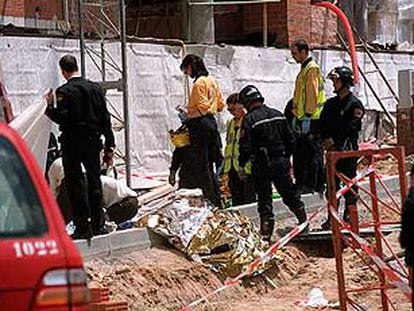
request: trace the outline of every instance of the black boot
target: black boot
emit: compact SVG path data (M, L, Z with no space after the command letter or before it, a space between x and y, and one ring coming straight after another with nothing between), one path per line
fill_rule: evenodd
M347 206L346 205L344 210L343 217L343 221L348 224L350 224L351 223L349 211L349 207Z
M325 230L326 231L331 229L331 217L329 213L327 218L321 225L322 230Z
M274 228L274 219L263 219L265 220L261 220L261 224L260 229L263 240L266 241L270 242L270 240L272 236Z
M305 211L305 208L303 207L301 208L295 212L295 215L298 221L298 223L299 225L307 221L307 215Z

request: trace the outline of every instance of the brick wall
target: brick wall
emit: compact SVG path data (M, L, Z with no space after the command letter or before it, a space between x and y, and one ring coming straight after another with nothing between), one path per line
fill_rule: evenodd
M311 5L309 0L289 0L287 10L288 20L287 18L288 38L289 44L299 39L304 39L312 45L331 45L336 44L336 38L337 20L335 15L325 9L317 7Z
M0 0L0 15L2 16L23 17L25 16L25 1L23 0L12 0L14 1L6 0Z
M287 0L283 0L279 3L272 3L267 5L268 19L268 33L274 33L276 36L275 41L276 45L284 44L288 41L287 22ZM243 32L246 36L250 33L259 33L263 31L263 5L259 4L253 5L245 5L242 7L243 11ZM269 45L273 44L269 41Z
M63 19L63 0L56 0L52 1L48 0L25 0L25 15L26 18L35 18L37 13L39 19L46 20L51 20L55 18Z
M337 20L335 15L325 9L317 7L311 5L309 0L281 0L281 3L276 3L268 4L268 32L276 35L275 42L270 42L269 45L286 46L299 39L304 39L313 45L331 45L336 44L336 38ZM245 5L241 6L242 16L242 25L240 33L245 36L256 33L259 34L263 31L263 5L259 4L253 5ZM229 18L226 21L223 16L220 21L220 27L217 29L232 29L237 22L233 15L233 20ZM218 30L215 37L220 38L220 33Z

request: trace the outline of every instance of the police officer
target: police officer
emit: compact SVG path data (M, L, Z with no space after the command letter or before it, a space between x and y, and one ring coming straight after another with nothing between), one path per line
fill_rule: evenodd
M274 218L272 202L272 182L283 199L283 201L296 216L300 224L307 221L304 203L301 201L299 193L289 174L290 166L289 158L294 149L295 141L293 134L283 114L277 110L268 107L263 104L264 98L256 87L250 84L241 90L239 97L240 103L244 105L248 112L243 121L241 137L240 138L239 175L242 179L244 174L243 168L248 161L252 160L252 172L258 197L258 209L260 216L261 225L260 226L263 239L269 241L273 232L274 224Z
M351 69L344 66L335 68L328 74L328 78L332 80L336 96L327 100L322 111L320 121L320 132L323 148L328 151L347 151L358 150L358 140L362 125L362 121L365 111L363 105L359 99L354 96L350 89L354 84L354 77ZM338 161L336 165L336 170L351 179L356 176L357 164L357 158L346 158ZM357 203L357 197L353 191L358 191L355 185L352 191L348 191L345 195L345 203L344 220L349 222L349 214L348 207ZM326 230L330 228L330 220L328 216L328 220L322 224L322 228ZM336 180L336 189L338 190L340 186L340 182L338 178Z
M405 202L403 206L401 218L401 229L399 241L400 241L401 248L405 249L405 262L411 271L411 273L414 266L414 165L411 168L411 184L408 195ZM410 282L412 290L412 310L414 310L414 282Z
M106 233L103 227L104 223L102 204L103 197L100 176L100 153L103 147L101 139L102 134L105 138L104 151L104 158L109 165L112 161L114 144L114 137L111 127L110 115L107 109L104 93L99 85L83 78L78 76L78 67L76 59L73 55L65 55L60 59L59 64L63 75L67 82L56 90L56 101L51 90L45 97L48 103L46 115L60 126L61 135L59 139L61 144L65 180L71 204L74 208L74 224L76 228L72 238L77 239L84 238L89 240L92 236ZM87 187L82 173L81 164L85 167Z

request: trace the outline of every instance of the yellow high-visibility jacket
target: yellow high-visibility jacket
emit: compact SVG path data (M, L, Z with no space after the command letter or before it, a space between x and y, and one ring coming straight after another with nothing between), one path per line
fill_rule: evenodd
M320 68L314 60L312 60L302 68L296 79L292 112L298 120L303 120L307 114L312 119L319 119L324 104L326 100L326 97L323 86L323 80Z
M227 122L227 132L225 152L224 167L224 173L226 174L230 171L232 167L238 172L240 167L239 164L239 143L241 128L241 122L236 130L236 123L234 118L233 118ZM245 174L251 174L251 163L250 161L245 164Z
M212 77L208 76L200 76L195 82L192 89L187 109L189 118L194 118L209 114L213 115L218 112L222 111L225 105L223 99L223 97L218 84Z

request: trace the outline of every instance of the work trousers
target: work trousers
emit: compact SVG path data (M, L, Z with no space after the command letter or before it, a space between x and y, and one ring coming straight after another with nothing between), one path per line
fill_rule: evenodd
M293 182L289 173L291 165L289 159L284 156L271 157L268 161L265 156L258 155L254 161L253 166L253 175L255 188L258 198L258 210L261 220L269 220L274 219L272 200L272 183L282 198L283 202L295 215L304 210L304 203L300 200L300 195L296 186Z
M300 190L303 186L317 192L323 191L324 187L323 153L320 141L312 134L310 135L298 135L296 143L296 148L293 154L293 164L295 180Z
M356 176L357 168L357 158L346 158L338 161L336 165L336 169L338 173L341 173L350 179L354 178ZM358 195L357 196L358 191L358 187L355 185L351 187L352 191L351 190L347 191L344 195L345 202L344 217L345 220L348 216L348 209L350 205L354 205L357 203ZM341 181L337 176L335 179L335 188L337 192L341 187ZM338 208L339 206L339 199L338 201Z
M194 172L193 173L197 179L198 187L202 189L204 197L216 206L221 206L219 183L216 175L214 172L214 163L217 169L221 165L223 158L221 152L221 139L217 127L217 123L213 115L207 115L200 117L187 120L187 125L189 130L191 147L195 154Z
M84 233L91 229L93 232L97 232L102 228L104 223L103 212L103 201L102 186L100 178L100 152L102 149L102 143L100 139L96 137L86 137L80 137L76 139L61 138L62 154L62 158L65 176L65 185L67 188L70 203L73 209L73 220L77 232ZM81 168L82 163L86 171L86 180Z
M236 206L256 202L256 193L255 193L253 177L251 175L247 175L247 179L244 181L240 179L236 170L232 167L228 173L229 179L228 185L230 189L232 204L234 206Z

